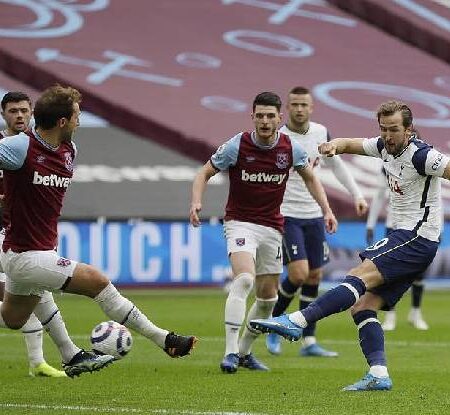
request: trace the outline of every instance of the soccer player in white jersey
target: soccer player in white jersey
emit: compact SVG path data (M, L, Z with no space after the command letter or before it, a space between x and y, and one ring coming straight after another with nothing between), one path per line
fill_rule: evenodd
M253 101L252 114L255 130L251 132L240 132L220 147L207 163L200 170L193 181L190 221L195 227L200 225L199 213L202 206L202 197L209 179L219 171L228 171L230 182L229 192L224 221L224 228L227 241L227 249L233 272L233 279L225 306L225 355L219 366L224 373L234 373L241 367L253 370L269 370L266 366L257 360L251 352L253 342L261 332L248 327L248 321L254 318L266 318L270 316L277 299L277 289L279 276L282 270L282 234L284 221L280 209L291 166L304 179L306 186L323 210L326 228L331 232L335 231L337 222L330 208L323 188L309 164L307 155L300 145L278 130L281 119L281 98L273 92L264 92L257 95ZM239 334L245 319L247 298L254 286L256 298L247 315L247 322L239 340Z
M72 178L76 147L72 140L75 131L79 124L81 95L76 89L57 85L44 91L36 102L34 110L35 128L20 134L0 140L0 167L4 172L4 212L5 236L0 255L0 263L6 274L5 294L0 306L0 327L19 329L27 323L33 311L42 323L47 324L41 306L47 291L61 291L91 297L108 317L136 331L164 350L170 357L179 357L189 354L197 339L193 336L181 336L153 324L132 302L121 295L107 277L94 267L59 256L55 250L58 241L57 224L61 211L65 194ZM71 377L101 369L113 361L115 357L108 355L99 355L73 347L69 349L60 349L66 374Z
M329 250L326 242L323 215L321 208L309 192L302 178L292 173L288 180L281 210L285 220L283 239L283 258L288 274L279 285L277 302L272 313L274 317L281 315L286 310L296 293L300 291L299 309L303 309L317 298L323 273L322 268L328 261ZM316 172L322 163L332 171L338 180L346 189L353 198L357 216L363 215L367 209L367 204L350 172L340 157L327 158L320 155L317 146L330 140L328 131L326 127L310 120L313 109L313 100L309 90L301 86L296 86L289 91L286 107L288 114L288 123L280 128L280 132L289 135L292 140L299 143L308 154L309 162ZM303 332L303 346L300 350L300 356L336 357L338 353L324 349L317 341L315 336L316 324L310 324ZM274 333L270 333L266 338L266 346L271 354L281 354L281 337Z
M390 192L389 200L392 211L394 229L388 236L368 247L360 255L362 263L349 271L343 282L320 297L301 311L265 320L252 320L249 325L257 330L277 333L289 339L299 340L303 329L311 323L333 314L351 308L351 313L358 330L361 349L369 365L369 371L360 381L343 388L347 391L391 390L392 382L388 372L384 347L384 333L376 313L384 307L393 307L411 285L419 272L423 272L433 260L437 251L441 225L440 177L450 180L450 158L412 135L413 117L410 108L404 103L397 101L387 101L378 108L377 116L381 136L373 138L339 138L320 145L319 152L328 156L345 153L365 155L382 159Z
M5 94L2 99L1 104L1 114L6 124L6 128L0 132L0 139L10 136L16 135L24 131L28 128L32 115L32 105L30 97L21 91L13 91ZM29 365L29 375L35 377L52 377L57 378L66 376L65 372L55 369L46 362L43 355L43 327L37 318L32 318L28 322L22 329L27 349ZM71 344L70 338L66 337L67 333L63 320L56 315L50 320L54 320L53 322L47 321L51 336L57 340L56 344L60 343ZM49 316L55 313L57 308L50 293L47 293L43 302L40 307L46 308L50 311ZM3 272L0 272L0 299L4 297L4 292L6 276ZM3 199L3 171L0 170L0 199ZM3 229L3 225L0 225L0 247L4 238Z
M368 245L372 245L374 241L374 230L377 220L382 208L386 203L388 194L386 187L386 175L384 168L380 168L378 184L378 188L372 200L370 207L366 224L366 241ZM421 307L424 291L424 272L413 281L411 288L411 307L407 318L409 323L415 328L422 331L430 329L423 317ZM386 310L382 327L384 331L395 331L397 318L395 308L395 306ZM393 227L391 210L388 205L386 210L385 233L386 237L392 231ZM419 138L416 131L416 138Z

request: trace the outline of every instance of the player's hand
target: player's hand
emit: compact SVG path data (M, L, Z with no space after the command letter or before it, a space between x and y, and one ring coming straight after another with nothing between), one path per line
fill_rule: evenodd
M335 155L336 153L337 148L336 144L332 141L328 142L326 142L319 145L318 148L319 153L328 157L331 157Z
M201 203L192 203L190 208L189 219L191 224L195 227L197 227L201 225L199 214L202 208L202 207Z
M338 223L332 211L330 209L330 211L324 214L324 218L325 226L326 231L331 234L336 232L338 225Z
M373 229L367 228L366 233L366 241L367 245L372 245L374 241L374 233Z
M363 198L359 198L355 200L355 209L358 216L362 216L366 214L368 209L368 205L365 199Z

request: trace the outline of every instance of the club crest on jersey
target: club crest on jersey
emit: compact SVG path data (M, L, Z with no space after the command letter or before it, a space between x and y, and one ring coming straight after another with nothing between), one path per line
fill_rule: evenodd
M46 159L44 155L38 155L36 158L36 162L41 164L45 162L45 158Z
M245 238L236 238L235 243L236 241L236 245L241 247L245 245Z
M66 267L70 265L71 264L71 260L63 257L60 257L57 262L56 264L61 267Z
M73 163L72 156L70 152L66 152L64 153L65 161L65 166L68 171L73 171Z
M276 166L280 169L284 169L288 167L289 163L289 157L288 153L277 153L277 157Z

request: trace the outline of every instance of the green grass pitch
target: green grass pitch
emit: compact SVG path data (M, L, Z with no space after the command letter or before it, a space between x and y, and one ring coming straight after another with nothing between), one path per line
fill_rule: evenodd
M341 391L342 387L359 379L365 373L367 366L358 346L356 329L347 312L319 322L318 339L327 347L341 353L337 359L304 358L298 357L299 343L284 343L282 356L272 356L266 351L263 338L258 339L254 348L255 355L272 369L267 373L257 373L242 369L233 375L221 373L218 367L224 351L223 331L223 311L226 294L220 289L158 290L124 291L157 325L183 333L197 335L200 340L192 356L180 359L171 359L149 341L134 333L134 346L128 357L95 374L85 374L75 379L33 379L28 377L24 343L20 333L0 329L0 414L162 414L206 415L269 414L285 415L340 414L450 414L450 291L427 291L424 298L424 314L431 328L427 333L415 330L405 321L410 299L408 293L398 307L398 330L386 334L386 346L390 373L395 387L391 392L350 393ZM69 295L55 295L69 330L78 346L89 348L89 332L99 322L107 319L93 301ZM45 355L48 362L59 367L59 354L45 334Z

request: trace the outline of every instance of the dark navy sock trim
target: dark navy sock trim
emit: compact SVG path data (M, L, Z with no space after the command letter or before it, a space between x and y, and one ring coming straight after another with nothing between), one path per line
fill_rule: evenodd
M60 290L63 291L65 290L70 282L72 277L67 277L66 281L64 283L61 287Z
M125 325L125 323L128 319L130 315L135 308L135 307L134 305L126 315L123 321L119 323L122 325Z
M24 331L22 329L22 333L25 334L30 334L34 333L41 332L43 331L42 327L41 329L32 330Z
M42 325L44 326L48 324L59 311L59 309L55 309L57 310L53 312L53 313L45 322L41 322Z

